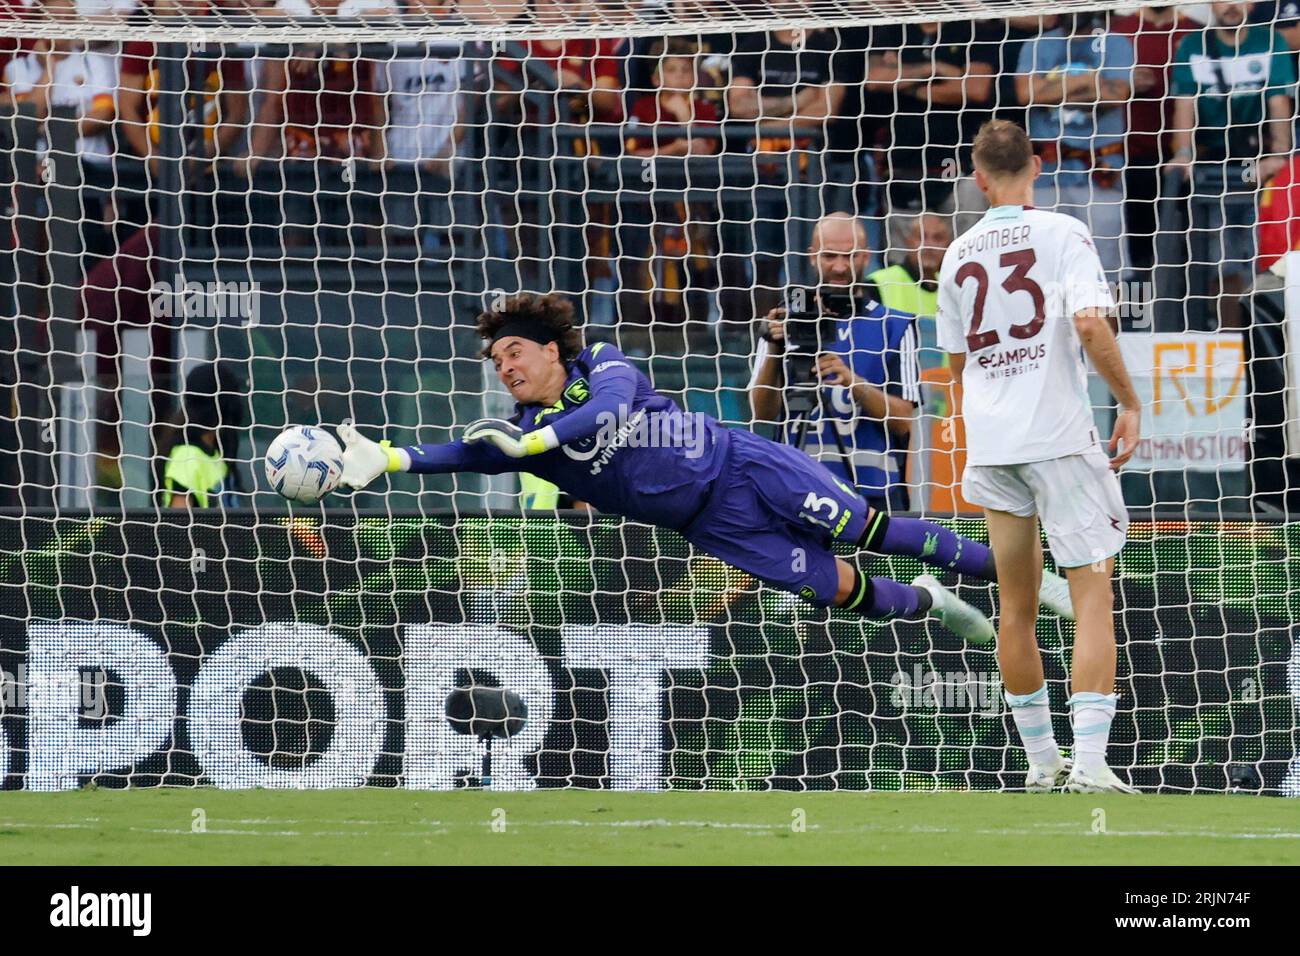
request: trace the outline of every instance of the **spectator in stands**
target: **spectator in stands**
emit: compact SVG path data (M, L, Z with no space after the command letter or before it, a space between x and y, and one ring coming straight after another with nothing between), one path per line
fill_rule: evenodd
M82 316L86 330L94 335L97 393L94 407L97 484L107 487L120 487L122 483L118 427L121 417L120 398L122 335L125 327L148 327L153 323L154 355L164 356L170 353L172 331L168 322L154 323L151 293L163 267L159 258L160 228L155 224L135 231L120 244L112 256L106 257L87 270L82 293Z
M1248 23L1268 26L1274 33L1284 38L1290 51L1290 57L1293 65L1300 71L1300 0L1258 0L1252 4L1248 18ZM1293 140L1300 134L1300 114L1296 118Z
M123 43L118 82L118 145L122 158L134 156L138 163L117 163L120 174L114 196L119 242L125 242L126 235L152 221L160 185L162 134L160 114L165 65L154 44L144 39ZM181 171L189 188L212 197L218 190L218 161L243 154L250 111L250 78L246 61L217 56L189 56L174 77L185 83L188 91L181 103L185 116L187 166ZM155 12L169 16L201 17L213 12L213 0L155 0ZM198 203L191 210L191 222L199 211Z
M590 88L590 107L586 115L589 122L613 124L623 123L625 116L626 79L624 66L627 40L620 38L604 37L594 40L595 50L592 69L595 79Z
M683 38L675 38L667 42L657 41L649 55L659 63L651 75L652 91L636 96L632 101L631 122L646 129L629 138L627 146L629 153L640 156L679 156L716 153L719 143L715 138L676 135L662 136L655 129L661 125L718 124L720 117L715 105L703 95L698 83L697 63L700 51L696 44Z
M350 188L370 161L383 161L383 148L378 106L373 84L373 61L361 58L355 49L298 43L289 57L260 60L259 94L248 156L234 167L251 182L262 164L278 160L267 177L253 185L257 221L272 225L287 224L283 240L287 246L348 246L351 226L364 223L363 190ZM388 16L394 12L389 0L278 0L273 15L283 17L321 16L326 17Z
M864 294L862 283L868 260L867 237L860 220L839 211L822 218L815 226L810 251L818 278L818 310L838 314L836 337L816 359L815 380L821 384L824 400L811 411L803 449L818 458L843 481L854 481L873 507L883 511L907 509L906 456L911 426L920 397L914 316L888 310ZM767 327L757 351L749 391L755 421L777 421L788 441L799 441L799 430L793 423L782 421L786 395L784 352L787 336L786 310L778 307L767 314ZM836 432L843 438L849 461L840 456ZM846 297L848 302L831 304L835 294Z
M916 315L920 349L934 356L939 355L935 322L937 311L937 280L945 252L953 240L953 229L948 216L932 213L904 217L905 226L897 230L900 240L897 261L870 274L866 282L866 295L890 309Z
M461 91L464 62L458 55L450 58L427 49L423 57L402 56L375 64L375 83L384 129L384 156L386 161L384 222L389 237L403 243L418 245L422 241L429 251L449 249L449 243L437 244L435 229L444 232L451 222L452 162L464 134L465 99ZM432 15L442 11L442 4L411 0L404 11L409 15Z
M1257 271L1262 273L1273 268L1286 253L1300 249L1300 153L1293 153L1286 166L1264 185L1260 197L1258 213L1258 256Z
M61 108L71 110L77 122L77 154L85 163L102 165L111 162L113 154L111 128L117 113L117 91L116 58L108 48L75 40L55 40L41 43L27 52L16 55L5 65L5 84L12 97L33 103L38 116L45 118Z
M194 141L186 144L186 156L196 160L210 162L231 158L243 152L243 136L249 120L249 80L243 59L193 57L184 66L191 94L199 94L190 101L191 113L186 118L187 127L198 133ZM160 139L159 98L162 65L156 54L155 44L147 41L127 41L122 48L120 94L121 133L131 151L140 158L152 161L157 156ZM197 14L205 13L211 8L206 0L188 5Z
M247 165L251 173L264 161L281 157L306 160L368 158L380 153L374 138L376 110L371 71L372 63L340 49L325 50L318 46L297 46L291 58L265 61L259 92L263 95L254 122ZM282 0L281 9L289 8L291 0Z
M20 49L16 46L18 41L15 39L12 46L0 53L0 108L6 109L6 115L20 103L31 101L31 90L28 84L29 68L24 61L34 53L41 57L48 51L49 41L43 39L35 42L40 45ZM15 90L13 79L21 79L22 85Z
M863 145L869 146L876 127L864 124L863 87L865 82L867 55L872 28L836 27L828 31L833 39L832 73L840 90L837 109L826 125L824 144L808 156L818 166L816 174L823 184L821 206L824 211L865 212L875 206L874 191L878 178L870 164L873 158Z
M13 106L14 96L5 77L5 69L13 58L33 51L46 52L48 48L48 41L43 39L20 38L11 36L0 36L0 106ZM18 19L26 19L32 13L24 0L0 0L0 25Z
M1245 323L1239 297L1248 290L1254 267L1257 188L1285 166L1292 148L1293 97L1297 74L1284 38L1263 26L1247 25L1248 3L1212 3L1213 24L1184 38L1177 49L1171 91L1175 95L1172 169L1191 182L1189 303L1216 304L1218 327L1239 328Z
M596 39L593 70L596 80L590 94L590 105L585 110L580 99L574 116L594 124L621 124L625 121L629 104L627 88L627 62L633 42L628 37L601 37ZM602 283L616 281L616 269L611 262L615 240L614 220L615 206L608 203L588 203L587 207L585 235L577 236L578 230L571 231L586 251L584 286L590 288ZM598 5L599 21L607 27L637 22L630 3L611 0ZM617 142L594 137L577 140L573 145L575 155L595 155L618 150Z
M867 93L885 93L868 101L889 110L883 115L869 117L866 121L882 128L888 166L884 168L891 224L908 222L899 212L918 214L922 209L948 213L962 209L965 227L973 224L988 206L971 176L969 143L981 123L992 117L999 48L988 40L992 34L972 21L947 21L878 28L873 33L866 80ZM891 249L898 245L902 237L891 233L887 240Z
M220 12L225 15L260 17L267 15L274 8L275 0L217 0ZM277 15L271 12L272 17Z
M232 494L242 490L241 478L236 464L239 442L248 420L248 400L249 384L247 373L239 363L224 360L199 364L187 375L181 405L161 429L159 445L166 455L162 483L162 503L164 507L177 508L233 506L236 502Z
M728 96L730 118L738 120L786 120L792 123L819 124L836 115L844 91L838 87L833 71L833 58L838 48L837 35L832 31L824 28L779 30L768 34L746 34L741 37L733 61L733 74Z
M620 307L625 345L635 353L649 347L634 326L647 323L680 322L687 318L688 305L697 315L708 306L692 288L710 284L713 239L703 224L717 220L713 212L679 201L656 201L652 194L628 191L620 204L621 217L619 231ZM650 77L655 89L632 99L630 121L634 134L626 141L626 151L635 156L681 157L716 153L720 144L716 138L662 133L662 127L716 125L720 118L714 105L700 92L697 68L698 46L684 37L658 41L648 52L659 64Z
M110 228L115 219L111 198L114 147L111 129L117 113L117 59L110 50L72 40L53 40L46 48L15 56L5 67L5 82L14 98L32 103L36 116L47 120L46 163L79 163L82 182L82 197L87 219L104 227L83 234L89 252L97 256L107 255L112 247ZM49 121L67 115L76 125L75 147L65 156L51 147Z
M395 15L397 8L396 0L276 0L274 7L267 11L269 15L294 18L323 17L358 18L373 17L381 18Z
M551 216L550 194L555 168L547 159L554 144L548 140L543 126L554 121L619 123L624 116L622 63L611 54L615 41L599 41L588 38L568 38L560 40L538 39L524 41L525 58L499 57L490 122L494 125L492 151L503 161L498 168L515 180L521 195L518 201L504 204L497 211L502 220L515 219L516 235L516 254L548 270L554 247L562 241L584 244L576 229L565 225L556 231L538 224ZM557 0L536 0L533 14L540 21L566 22L569 15ZM582 138L559 145L560 150L580 155L590 147L592 141ZM524 91L542 88L544 82L554 82L554 90L540 105L536 96L524 97ZM537 72L553 72L553 81L542 81Z
M692 34L677 37L648 35L635 37L627 44L620 46L618 52L626 52L624 67L628 116L634 122L633 108L638 101L652 99L658 92L658 84L654 78L659 69L662 51L673 44L688 43L697 51L694 58L696 84L692 98L706 102L720 119L726 116L727 90L730 82L731 60L739 35L732 32L724 32ZM652 0L636 9L631 2L627 7L642 19L657 22L688 23L727 10L726 0ZM722 283L735 291L748 285L745 257L739 255L713 261L709 266L715 274L708 284ZM626 318L632 308L633 321L644 321L646 308L629 301L627 295L620 295L620 311ZM691 300L687 310L694 314L697 310L694 303L707 293L693 291L686 297ZM742 203L729 203L727 216L739 219L745 214L736 210ZM729 245L741 249L746 248L737 229ZM621 276L625 270L620 262L620 286L627 288ZM705 207L696 206L692 213L704 213ZM630 210L623 209L624 223ZM633 349L643 348L641 344L633 343ZM719 152L723 143L715 141ZM634 233L639 224L632 223ZM604 3L600 15L605 16Z
M218 189L219 163L244 155L246 148L246 134L250 113L250 82L246 60L223 57L192 57L177 72L190 91L183 101L186 141L182 146L188 162L183 172L188 188L210 195ZM144 163L138 189L129 188L127 181L120 182L116 194L119 219L133 230L152 220L148 207L150 191L159 185L161 136L160 105L164 65L152 41L130 41L123 45L120 67L120 133L127 149ZM204 15L212 9L209 0L170 0L168 13Z
M730 84L731 61L739 35L732 32L687 35L682 38L695 44L698 51L697 64L698 91L700 96L711 104L720 116L726 115L726 92ZM644 36L632 40L626 67L627 88L630 101L655 90L652 75L658 67L657 56L651 54L657 45L661 50L668 41L668 37ZM715 12L720 13L727 8L724 0L667 0L667 2L647 4L642 10L660 22L689 23Z
M1252 5L1248 19L1249 24L1270 26L1275 33L1283 37L1291 51L1300 51L1300 0L1266 0L1266 2L1257 2Z
M107 22L124 19L137 12L142 6L142 0L76 0L77 15L82 18Z
M625 81L620 60L614 55L618 40L599 41L587 38L569 38L564 40L536 39L523 42L528 60L554 70L558 85L555 113L560 112L558 97L565 96L573 121L621 122L624 114L623 95ZM498 86L497 108L501 117L512 116L527 123L535 123L540 119L530 113L526 115L517 91L503 84ZM533 85L534 79L525 68L525 61L503 57L498 63L502 69L519 77L525 86ZM533 13L539 19L565 15L558 0L536 0Z
M1055 15L1038 15L1034 16L1011 17L1000 21L985 21L985 39L996 47L999 57L996 62L995 117L1011 120L1026 129L1028 122L1027 109L1020 103L1016 85L1016 79L1020 53L1026 42L1058 26L1059 17ZM957 229L957 235L965 230Z
M1133 96L1129 104L1127 148L1128 152L1124 176L1126 197L1125 220L1130 266L1135 270L1149 270L1155 265L1155 238L1161 174L1166 161L1172 153L1168 140L1173 118L1173 100L1167 94L1175 52L1182 38L1197 25L1185 20L1175 7L1144 6L1135 14L1118 18L1112 24L1113 32L1130 37L1134 47Z
M826 129L838 117L845 90L836 74L838 35L829 29L784 29L767 34L744 34L739 40L732 61L732 77L728 95L728 117L760 122L760 137L755 144L760 182L757 188L751 217L752 243L746 243L745 253L754 252L754 272L751 283L756 293L756 311L764 311L779 301L784 257L788 248L787 227L799 228L792 199L808 166L809 151L823 148L806 138L795 138L791 131L798 126ZM724 319L736 314L742 305L731 300L723 309ZM802 153L793 161L782 155L792 150ZM735 247L724 239L724 254Z
M1133 46L1128 38L1106 30L1105 12L1063 15L1064 26L1025 43L1021 50L1017 81L1019 100L1029 108L1029 133L1043 161L1043 172L1035 186L1035 202L1038 207L1065 213L1089 224L1108 282L1118 284L1124 271L1123 179L1127 102L1132 92Z

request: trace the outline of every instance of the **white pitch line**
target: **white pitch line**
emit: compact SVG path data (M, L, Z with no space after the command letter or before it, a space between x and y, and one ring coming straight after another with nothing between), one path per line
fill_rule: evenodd
M246 825L278 824L283 825L298 824L302 822L296 819L280 818L245 818L229 821L236 824ZM331 821L317 821L320 822L333 822Z
M560 820L538 821L519 821L507 817L505 822L508 828L525 826L543 827L566 826L588 828L633 828L674 827L689 828L776 831L788 829L791 824L785 823L773 824L714 821L653 819L609 821ZM491 825L491 821L484 820L472 825ZM820 829L816 824L806 827L810 830Z
M303 830L192 830L170 829L163 827L132 826L126 828L135 834L162 834L170 836L205 836L209 835L218 836L303 836ZM340 831L338 836L344 836Z
M1235 840L1300 840L1300 833L1273 828L1266 831L1168 830L1109 830L1096 834L1080 823L1033 823L1027 828L984 828L969 830L958 827L865 824L847 828L826 828L808 823L806 830L828 836L863 834L931 834L1107 838L1201 838ZM173 835L223 835L265 837L382 836L415 837L448 834L452 828L479 829L492 821L413 821L415 825L427 824L429 828L416 830L325 830L212 828L196 833L189 828L159 828L127 827L133 832ZM570 819L533 821L506 818L507 829L554 827L618 830L683 829L709 829L739 831L755 836L768 835L786 830L789 823L744 823L720 821L651 819L592 821ZM0 829L65 830L100 830L113 828L97 819L93 824L85 822L52 823L0 820ZM286 824L300 821L258 818L231 821L237 824ZM343 824L350 826L386 826L389 821L325 821L309 822ZM412 821L390 821L411 826Z
M848 835L862 833L951 834L1034 836L1137 837L1203 837L1223 839L1300 839L1300 832L1279 831L1259 832L1227 832L1208 830L1110 830L1096 835L1083 825L1072 823L1046 823L1030 825L1037 828L1013 828L969 830L958 827L941 827L925 825L902 825L896 826L865 824L857 827L826 829L814 824L807 825L807 831L816 831L824 835ZM764 824L693 821L646 820L610 821L557 820L551 821L519 821L506 818L506 828L566 826L585 828L628 828L677 827L775 832L788 829L789 824ZM1044 834L1043 829L1050 829L1058 832ZM473 826L487 825L489 821L483 821Z
M86 823L38 823L11 821L0 821L0 828L10 827L15 828L44 829L94 829L94 827Z
M451 832L445 829L410 831L393 831L380 834L367 831L325 831L271 830L219 829L211 828L196 832L189 829L175 828L153 828L129 827L132 832L168 835L196 836L200 837L213 835L222 836L279 837L371 837L380 836L413 837L447 834Z
M1262 833L1246 832L1228 833L1213 831L1194 830L1190 831L1112 831L1108 830L1097 835L1104 838L1113 836L1164 837L1192 837L1218 839L1300 839L1300 833L1294 832L1274 832Z
M313 818L307 821L289 818L240 818L228 822L243 825L256 825L269 824L292 825L307 823L352 826L384 826L396 823L405 823L411 821L357 820ZM438 825L440 821L413 821L417 823L428 823L432 825Z
M1016 828L965 830L959 828L915 827L864 825L860 827L828 830L809 825L808 831L817 831L824 835L848 835L870 833L1024 836L1076 836L1090 838L1183 838L1189 837L1219 839L1300 839L1300 832L1224 832L1199 830L1179 831L1137 830L1120 831L1112 830L1095 834L1081 827L1074 832L1047 834L1032 829ZM571 827L601 829L646 829L682 827L696 829L738 830L752 836L765 836L788 829L788 824L749 824L654 820L593 822L573 820L541 821L518 821L506 819L506 830L531 827ZM415 836L452 832L444 827L436 830L370 832L366 831L287 831L208 829L207 834L262 836ZM167 834L191 834L189 829L149 829L132 827L134 831ZM467 821L458 825L475 829L490 825L490 821Z

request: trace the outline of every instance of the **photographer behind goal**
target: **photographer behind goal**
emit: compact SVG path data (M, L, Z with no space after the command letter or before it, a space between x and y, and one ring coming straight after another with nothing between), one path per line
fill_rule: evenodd
M771 310L757 350L749 389L754 420L778 423L778 437L822 462L837 477L856 486L872 508L882 512L908 510L909 500L904 475L912 424L920 399L915 316L882 306L865 294L864 279L868 261L867 240L863 224L847 213L831 213L816 223L809 251L819 280L815 290L792 290L788 307Z

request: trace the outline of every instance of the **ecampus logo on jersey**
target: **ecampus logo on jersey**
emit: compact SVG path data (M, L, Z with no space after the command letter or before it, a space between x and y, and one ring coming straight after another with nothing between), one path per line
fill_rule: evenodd
M1046 355L1046 346L1040 343L1035 345L1017 347L990 354L986 353L979 357L978 364L983 368L997 368L1013 364L1017 365L1028 362L1035 362Z

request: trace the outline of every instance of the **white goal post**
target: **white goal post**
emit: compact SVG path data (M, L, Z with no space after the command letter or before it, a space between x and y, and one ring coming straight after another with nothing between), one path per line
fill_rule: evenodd
M1244 5L1240 22L1215 22L1209 5L923 0L531 0L44 0L0 19L0 634L0 787L58 789L83 783L453 787L475 781L482 742L451 736L440 709L450 689L484 683L520 693L534 722L503 749L494 787L993 789L1017 786L1025 762L1002 699L995 656L924 623L877 624L815 612L653 529L579 510L555 488L513 476L394 476L390 491L327 498L325 509L290 508L262 480L264 450L286 425L350 422L397 443L448 441L476 418L509 414L512 400L481 361L473 318L500 295L560 292L573 301L588 340L613 342L683 407L777 438L790 433L763 395L764 319L837 283L818 256L819 223L839 217L862 239L849 267L854 285L914 322L915 350L852 364L872 386L898 396L915 379L919 397L907 437L870 449L850 389L827 395L825 436L804 449L834 464L836 430L862 461L884 461L869 496L983 539L982 519L959 493L964 453L954 382L934 332L934 280L943 251L987 209L971 174L970 141L987 119L1023 123L1048 169L1034 200L1087 223L1116 297L1120 347L1148 412L1143 443L1122 479L1133 528L1116 570L1121 676L1111 762L1144 790L1300 795L1296 708L1300 695L1300 541L1289 518L1299 501L1295 249L1300 248L1300 152L1295 135L1300 21L1277 20L1275 4ZM1056 717L1063 729L1074 628L1053 618L1038 625ZM1114 401L1096 377L1090 387L1098 428L1109 435ZM875 573L911 581L916 561L863 557ZM960 594L991 614L994 590L964 582ZM32 675L81 692L32 696Z

